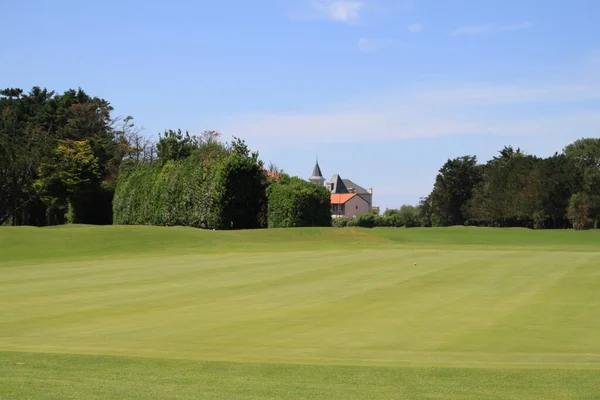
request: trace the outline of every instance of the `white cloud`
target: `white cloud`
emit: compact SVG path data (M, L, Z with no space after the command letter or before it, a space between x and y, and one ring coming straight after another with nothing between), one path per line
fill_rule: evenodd
M408 30L413 33L420 33L423 29L423 25L418 23L416 23L408 26Z
M290 19L298 21L319 20L328 20L340 23L365 26L374 24L382 21L389 22L393 22L399 13L405 13L413 7L414 0L269 0L274 2Z
M576 129L580 135L595 134L600 123L600 112L599 108L574 110L564 106L565 112L557 113L554 106L558 103L600 101L600 85L568 84L559 85L534 85L530 86L477 84L449 86L444 88L436 88L424 86L405 88L400 92L377 96L370 99L358 99L353 102L324 110L301 114L290 113L276 114L250 114L234 116L225 120L218 128L225 136L240 135L256 142L283 145L316 142L351 142L436 137L451 135L558 135ZM511 106L520 111L511 113L505 109ZM531 107L531 112L525 115L522 111L526 107Z
M527 29L531 28L534 24L530 22L523 22L523 23L511 25L501 25L492 23L479 25L467 26L463 26L456 29L450 34L455 36L462 35L482 35L495 33L507 31L515 31Z
M358 42L358 49L363 52L371 52L375 51L376 47L376 45L373 41L363 38L361 38Z
M335 21L351 23L359 20L360 16L360 11L364 4L360 1L338 0L312 0L312 4L315 10L322 14L324 16Z

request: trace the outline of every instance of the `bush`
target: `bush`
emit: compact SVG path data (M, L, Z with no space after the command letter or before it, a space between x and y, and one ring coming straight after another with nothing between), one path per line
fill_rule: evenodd
M261 166L251 158L233 152L218 165L215 175L214 202L213 226L219 229L250 229L259 228L264 204L267 200L266 196L267 178Z
M365 228L373 228L375 225L375 215L373 214L361 214L363 215L359 215L356 219L357 223L357 226Z
M375 215L374 224L375 227L393 227L394 225L394 220L392 217L386 216Z
M399 219L403 226L408 228L415 227L419 226L420 218L419 212L418 208L410 205L403 205L399 211Z
M402 227L404 226L408 228L421 226L422 219L420 213L420 209L417 207L409 205L404 205L399 209L386 209L381 220L376 221L376 226Z
M350 227L357 227L358 225L358 219L356 218L350 218L349 220L348 218L347 225L345 226Z
M299 178L285 176L277 182L272 183L267 190L268 206L268 227L272 228L332 226L331 208L330 201L330 192L323 186L317 186Z
M348 223L352 220L346 217L339 217L341 218L336 218L332 220L332 225L335 227L342 228L348 226Z
M261 227L266 200L266 178L261 165L255 157L247 157L235 152L211 152L209 156L201 154L181 160L169 160L158 163L147 164L133 162L125 164L120 172L113 202L113 218L115 224L132 225L190 226L199 228L218 229L247 229Z

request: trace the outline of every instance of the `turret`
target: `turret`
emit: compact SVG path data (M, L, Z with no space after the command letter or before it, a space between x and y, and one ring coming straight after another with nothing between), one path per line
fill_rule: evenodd
M323 186L325 179L322 175L320 167L317 160L313 170L312 175L309 179L309 181L316 185Z

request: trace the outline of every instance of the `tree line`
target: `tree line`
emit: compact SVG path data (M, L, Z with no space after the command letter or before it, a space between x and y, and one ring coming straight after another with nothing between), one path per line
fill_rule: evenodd
M21 89L7 89L0 91L0 224L45 226L69 223L179 225L211 229L243 229L302 226L332 226L328 192L296 177L291 177L272 165L267 169L257 153L250 150L243 140L235 137L231 143L223 143L218 132L210 131L194 136L180 130L166 130L155 143L143 137L133 122L132 116L114 118L112 105L104 99L91 96L81 89L58 93L34 86L27 94Z
M440 169L431 192L416 206L407 205L395 210L387 210L381 215L366 214L356 219L331 219L329 192L300 178L289 176L274 166L265 167L257 152L252 152L242 139L236 138L230 143L223 143L218 132L208 131L196 136L168 129L154 142L144 137L136 127L131 116L113 117L113 108L107 100L89 95L82 89L70 89L61 94L34 86L29 92L13 88L0 90L0 224L45 226L69 223L181 225L212 229L242 229L305 226L379 226L396 227L468 225L497 227L560 228L588 229L600 224L600 138L583 138L568 145L547 159L527 154L508 145L484 165L471 155L448 159Z
M21 89L7 89L0 91L0 224L45 226L71 222L78 223L107 224L111 222L111 203L121 161L136 152L128 135L132 132L130 118L124 119L111 117L113 108L106 100L91 96L82 90L68 90L61 94L34 86L27 94Z
M523 227L537 229L562 229L566 228L585 229L597 227L600 221L600 138L582 138L566 146L563 151L546 158L525 154L521 149L506 145L498 154L484 164L478 163L476 156L469 155L448 160L439 170L432 192L419 203L419 215L422 226L468 225L494 227Z

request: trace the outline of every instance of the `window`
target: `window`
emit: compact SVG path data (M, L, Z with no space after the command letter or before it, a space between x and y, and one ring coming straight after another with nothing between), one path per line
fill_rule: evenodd
M331 206L333 216L334 215L343 215L345 212L345 205L343 204L332 204L332 208Z

